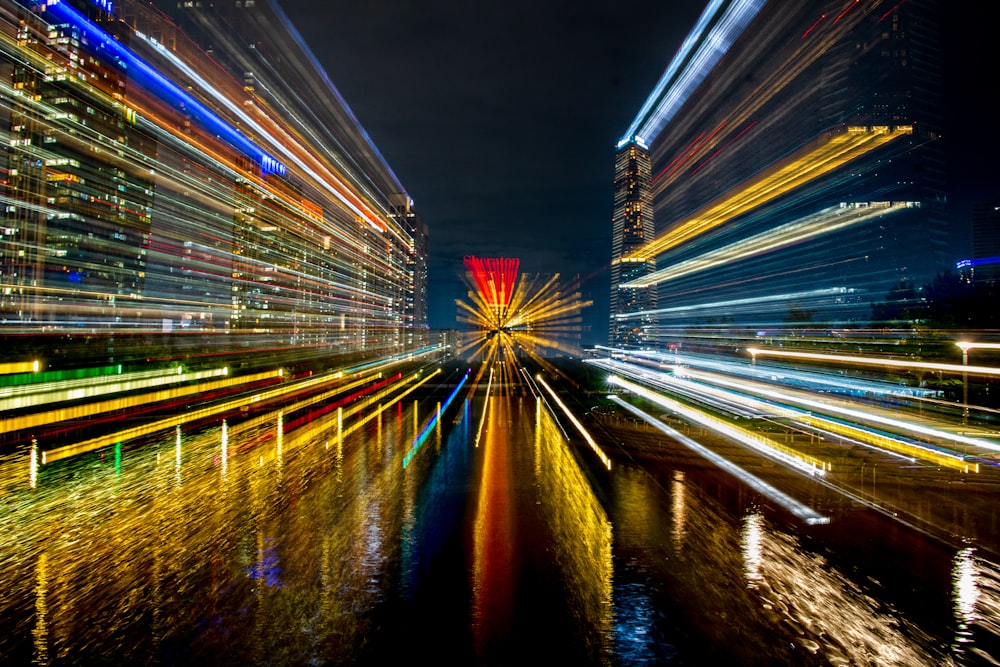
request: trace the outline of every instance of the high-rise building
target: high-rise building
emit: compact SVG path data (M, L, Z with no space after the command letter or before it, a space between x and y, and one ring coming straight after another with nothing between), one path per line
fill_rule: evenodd
M993 202L989 203L977 202L972 206L972 259L960 263L959 268L966 269L972 280L976 282L996 282L1000 277L1000 202Z
M759 0L726 0L710 3L622 140L639 135L650 145L652 202L656 221L656 238L628 256L639 261L655 257L657 269L641 279L622 283L623 287L658 286L657 329L663 342L689 327L746 325L762 329L773 326L868 323L872 304L902 282L920 286L948 267L944 203L938 3L934 0L914 0L904 3L766 3ZM638 321L644 314L634 312L628 319Z
M0 234L0 318L46 328L62 321L77 326L136 326L135 304L143 301L146 283L157 140L138 125L135 111L127 105L131 87L125 68L110 54L86 50L88 36L79 23L55 19L44 25L31 22L29 13L21 9L16 39L24 57L11 64L9 120L7 199ZM129 35L100 3L72 2L85 18L127 46Z
M4 219L0 231L0 319L7 332L63 331L83 326L108 332L171 333L199 331L234 335L213 337L215 342L269 336L269 344L379 353L419 343L410 329L426 327L426 226L419 220L403 187L277 4L250 0L173 2L161 6L136 0L67 0L58 3L10 4L0 6L6 38L0 43L0 105L10 140L5 152ZM400 215L397 197L408 202Z
M651 167L648 149L641 139L632 137L619 144L615 162L611 279L609 343L614 346L641 347L645 341L647 330L655 322L650 312L656 307L656 286L624 287L623 285L648 275L655 266L655 258L635 255L654 236L654 217L650 187ZM645 313L637 319L623 319L622 316L631 313Z

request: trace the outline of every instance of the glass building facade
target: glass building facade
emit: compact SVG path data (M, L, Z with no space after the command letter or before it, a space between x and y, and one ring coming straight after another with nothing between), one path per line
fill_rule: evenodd
M655 314L662 343L691 326L777 327L819 324L860 326L869 324L872 303L900 284L923 285L949 266L944 184L938 3L932 0L897 3L767 3L757 0L735 0L710 4L622 141L637 133L648 142L651 161L650 188L656 223L655 239L630 255L632 259L655 258L657 269L644 278L622 283L624 287L657 286L659 303L647 313L636 311L624 318L632 322Z
M644 256L632 257L645 243L653 238L654 218L650 186L651 164L647 147L636 137L622 142L617 151L615 163L611 277L611 314L608 340L612 346L642 347L655 318L650 312L656 307L656 286L624 287L623 285L648 275L655 266L655 260ZM621 315L634 312L646 313L637 319L622 319Z
M172 3L159 8L149 2L73 0L48 5L7 3L0 10L3 32L0 126L5 132L3 218L0 228L0 328L7 334L75 333L152 334L203 333L223 347L236 339L267 341L279 346L324 346L375 354L426 342L426 225L417 219L403 187L276 3ZM400 215L399 198L409 203Z

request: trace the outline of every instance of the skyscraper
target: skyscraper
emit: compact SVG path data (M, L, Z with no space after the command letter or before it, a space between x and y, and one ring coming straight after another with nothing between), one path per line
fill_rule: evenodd
M162 7L135 0L67 0L59 3L2 5L0 54L5 81L0 88L0 103L11 140L5 152L4 223L0 228L0 313L5 332L63 331L85 326L107 332L169 333L199 331L234 335L212 337L211 343L242 346L255 337L268 336L268 345L364 350L373 353L419 344L409 329L426 326L426 231L398 179L276 3L175 1ZM408 202L402 214L395 208L398 196Z
M636 319L621 319L623 314L650 311L656 306L656 287L623 287L624 283L639 279L649 274L655 266L654 258L632 255L640 250L645 243L654 237L654 217L650 187L651 165L647 147L639 138L633 137L619 144L615 162L611 279L611 314L609 332L609 343L614 346L642 346L649 326L654 322L652 315L647 314Z
M127 103L131 87L125 67L110 54L87 51L88 36L78 22L55 19L42 28L22 9L16 40L25 57L11 68L7 193L9 197L0 231L0 315L4 320L26 322L45 327L58 322L128 327L136 325L134 304L144 298L152 208L156 139L139 127L134 110ZM99 3L75 3L80 12L124 45L130 36Z
M977 282L996 282L1000 276L1000 202L993 202L989 203L977 202L972 206L972 259L964 262L973 280Z
M689 327L741 325L760 328L773 326L868 323L871 303L902 282L921 285L948 266L944 206L938 25L936 0L915 0L904 3L767 3L760 0L726 0L709 4L622 140L638 135L648 142L651 161L651 196L657 224L655 238L627 257L636 260L656 259L656 270L642 278L621 283L625 287L658 286L658 305L649 313L658 317L658 335L665 340Z

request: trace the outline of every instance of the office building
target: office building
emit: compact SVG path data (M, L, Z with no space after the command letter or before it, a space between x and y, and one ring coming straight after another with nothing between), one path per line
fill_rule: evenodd
M650 187L651 167L648 149L641 139L632 136L621 143L616 154L615 166L611 276L611 314L609 334L610 345L618 347L642 347L654 319L650 312L656 307L656 286L623 287L623 284L639 279L649 274L655 266L655 258L642 256L634 257L646 242L652 240L654 232L654 217ZM619 315L636 312L647 313L636 319L620 320Z
M622 140L639 135L648 144L651 161L651 195L656 224L655 239L630 255L635 261L655 257L656 270L642 278L622 283L624 287L656 286L658 302L649 314L657 316L660 342L665 343L692 327L772 327L868 324L871 304L902 283L923 285L948 266L944 204L940 58L936 1L920 0L904 3L767 3L760 0L733 0L709 5ZM638 310L623 319L637 322L648 315Z
M9 175L3 187L7 201L0 236L0 317L8 333L79 330L168 334L199 332L239 337L246 346L264 338L279 346L311 345L378 353L418 344L410 329L426 327L426 230L404 188L275 2L172 2L161 6L130 0L115 3L71 0L50 5L4 5L3 87L0 92L10 142L5 155Z

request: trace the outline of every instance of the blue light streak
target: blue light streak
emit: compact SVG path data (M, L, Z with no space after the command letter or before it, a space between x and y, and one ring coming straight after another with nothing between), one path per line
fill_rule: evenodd
M960 270L964 268L1000 263L1000 256L994 256L992 257L973 259L968 259L957 262L956 269Z
M130 70L133 76L142 75L147 85L177 107L182 107L199 115L208 129L233 146L257 160L261 165L263 173L276 173L283 176L287 173L285 165L267 153L193 97L164 76L103 30L91 22L75 9L63 2L57 2L46 7L46 11L58 19L79 27L95 45L95 50L106 50L124 70Z
M425 441L427 436L437 423L441 416L447 409L457 394L468 378L471 371L470 368L449 395L440 409L437 413L425 426L414 440L410 450L404 458L403 464L404 470Z
M706 8L629 127L619 143L619 147L638 136L650 144L689 98L762 8L767 0L737 0L726 7L724 15L716 21L727 0L713 0Z

